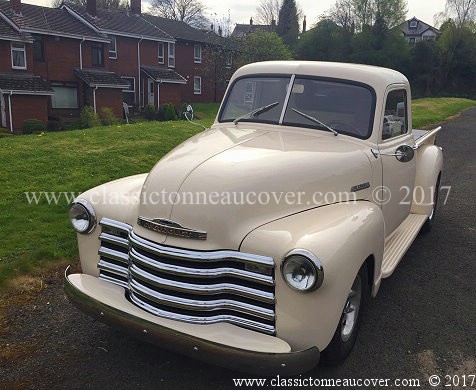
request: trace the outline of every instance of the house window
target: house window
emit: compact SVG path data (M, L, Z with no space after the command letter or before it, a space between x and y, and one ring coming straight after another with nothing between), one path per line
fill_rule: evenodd
M202 49L201 45L194 45L194 62L197 63L201 63L202 61Z
M78 89L76 84L72 83L52 82L51 86L55 94L52 97L52 108L57 109L78 109Z
M164 43L160 42L158 44L158 63L163 64L164 62Z
M435 36L423 36L423 41L435 41Z
M108 38L110 39L109 47L109 58L113 59L117 59L117 44L116 37L112 36Z
M91 50L91 57L92 65L95 66L104 66L104 47L103 43L92 43Z
M200 95L201 93L201 77L199 76L195 76L194 79L194 94L196 95Z
M226 55L226 67L230 68L232 66L233 60L233 54L232 52L228 52Z
M44 62L44 42L42 38L43 37L36 36L34 37L33 48L33 60L39 62Z
M26 53L25 44L23 43L13 42L12 41L11 46L12 68L17 69L25 69L27 68L26 61Z
M175 67L175 44L173 43L169 43L168 46L168 66L171 67Z
M122 81L123 80L129 84L128 88L122 90L123 94L123 102L127 103L130 107L131 106L135 104L135 78L133 77L122 77Z
M415 38L411 38L410 37L409 42L411 45L415 44L416 41Z
M414 20L410 21L410 28L412 29L416 29L418 26L418 22L419 21Z

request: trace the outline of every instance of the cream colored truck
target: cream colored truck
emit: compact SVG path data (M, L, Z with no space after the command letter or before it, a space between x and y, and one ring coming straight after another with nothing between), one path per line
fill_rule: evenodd
M312 369L320 359L332 364L342 362L354 345L367 296L376 296L382 279L390 276L421 229L429 229L433 222L443 161L441 149L433 144L438 130L412 130L411 91L407 79L397 71L369 66L312 62L271 62L246 65L234 74L214 125L180 145L160 160L150 173L112 181L81 194L71 206L70 216L78 237L82 274L65 273L65 290L72 301L88 314L166 348L219 365L251 372L293 374ZM384 132L384 118L391 116L400 131Z

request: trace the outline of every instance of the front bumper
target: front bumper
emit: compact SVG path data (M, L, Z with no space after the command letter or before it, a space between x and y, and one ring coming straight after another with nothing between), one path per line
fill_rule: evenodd
M69 266L64 277L65 292L73 303L87 314L109 325L123 329L135 336L169 350L216 365L240 371L262 375L292 375L308 371L317 365L320 355L318 348L314 347L302 351L292 352L290 347L284 340L248 330L229 324L195 325L157 317L142 310L131 303L125 297L125 290L121 287L86 274L68 274Z

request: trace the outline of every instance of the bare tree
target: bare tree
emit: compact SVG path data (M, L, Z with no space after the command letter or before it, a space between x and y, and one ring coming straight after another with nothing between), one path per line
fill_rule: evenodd
M279 12L282 6L282 0L261 0L256 10L256 14L255 19L258 24L267 25L271 25L273 22L276 23L278 22Z
M193 27L201 29L209 27L206 17L204 16L206 7L204 5L200 0L153 0L151 6L151 13L167 18L185 22Z
M352 0L337 0L334 6L329 10L327 14L323 15L322 19L330 19L334 21L338 25L342 27L349 32L354 32L355 28L356 21L356 17L354 13L354 5Z
M476 17L476 0L446 0L446 13L448 17L453 17L458 27L462 27L469 21L474 21Z

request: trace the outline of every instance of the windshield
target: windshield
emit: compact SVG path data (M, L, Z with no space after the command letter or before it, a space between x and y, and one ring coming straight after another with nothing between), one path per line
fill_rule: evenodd
M256 116L249 116L239 121L262 122L290 126L316 128L314 129L329 131L330 128L341 134L345 134L364 139L370 136L373 123L373 111L375 103L374 93L372 89L365 85L349 83L345 81L323 79L308 77L295 77L283 118L282 114L288 93L288 86L291 80L289 76L253 77L239 79L234 83L219 117L220 122L232 121L261 107L278 102L274 107Z

